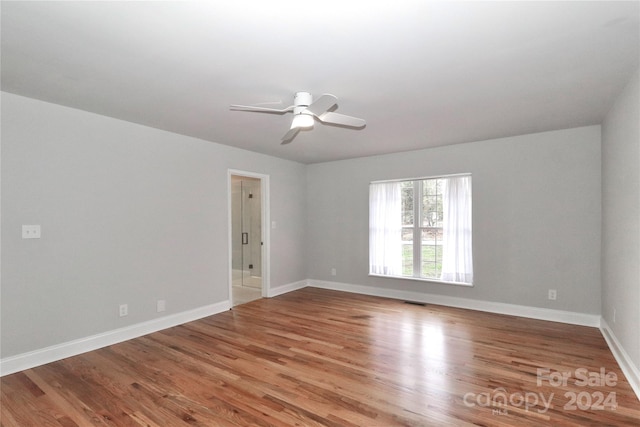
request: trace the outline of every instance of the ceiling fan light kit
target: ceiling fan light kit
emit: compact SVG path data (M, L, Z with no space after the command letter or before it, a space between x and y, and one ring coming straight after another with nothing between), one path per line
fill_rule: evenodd
M299 113L294 116L291 127L292 128L308 129L313 127L314 123L314 119L312 115L304 113Z
M337 97L330 94L323 94L314 101L312 95L308 92L297 92L294 96L294 104L283 109L278 109L255 106L240 105L234 104L230 106L232 110L255 112L261 112L282 114L293 111L294 115L290 129L282 138L282 144L289 143L296 136L300 129L308 129L313 128L315 117L322 123L354 128L363 128L366 124L366 120L329 111L337 104Z

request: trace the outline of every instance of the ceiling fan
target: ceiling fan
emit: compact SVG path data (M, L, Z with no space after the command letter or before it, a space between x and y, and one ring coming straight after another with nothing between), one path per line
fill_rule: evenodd
M337 97L330 94L323 94L314 101L311 94L307 92L297 92L294 97L294 102L291 106L281 109L257 106L235 105L230 106L232 110L255 112L261 112L283 114L292 111L294 115L290 129L282 138L282 144L286 144L292 141L293 139L301 129L309 129L313 127L314 123L314 118L319 120L321 123L330 124L354 128L363 128L366 124L366 120L329 111L337 104Z

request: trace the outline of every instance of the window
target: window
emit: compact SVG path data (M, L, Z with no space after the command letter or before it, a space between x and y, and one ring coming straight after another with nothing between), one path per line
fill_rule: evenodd
M468 284L473 282L471 215L471 175L466 175L372 183L370 187L370 274L377 275Z

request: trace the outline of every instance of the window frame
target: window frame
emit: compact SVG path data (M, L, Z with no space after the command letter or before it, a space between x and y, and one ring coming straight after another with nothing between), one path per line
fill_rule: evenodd
M422 257L421 253L422 249L421 234L423 229L434 228L438 228L442 229L444 227L422 227L423 202L420 196L424 197L423 186L423 181L465 176L471 177L472 173L460 173L458 174L453 174L411 178L372 181L370 184L380 183L405 182L410 182L419 183L420 190L416 192L416 185L413 186L413 226L407 226L401 224L401 230L413 228L413 276L408 276L402 275L398 276L394 275L388 275L369 272L368 276L424 282L436 283L450 285L473 287L475 283L448 281L437 278L421 277L422 264ZM419 199L417 203L416 193L418 193Z

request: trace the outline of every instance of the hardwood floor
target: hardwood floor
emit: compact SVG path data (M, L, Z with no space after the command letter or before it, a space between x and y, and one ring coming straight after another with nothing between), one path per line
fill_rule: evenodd
M8 426L363 426L452 426L475 425L498 426L639 425L640 403L616 363L598 329L431 305L421 306L388 299L308 288L269 299L262 299L239 306L230 311L70 358L1 378L1 426Z

